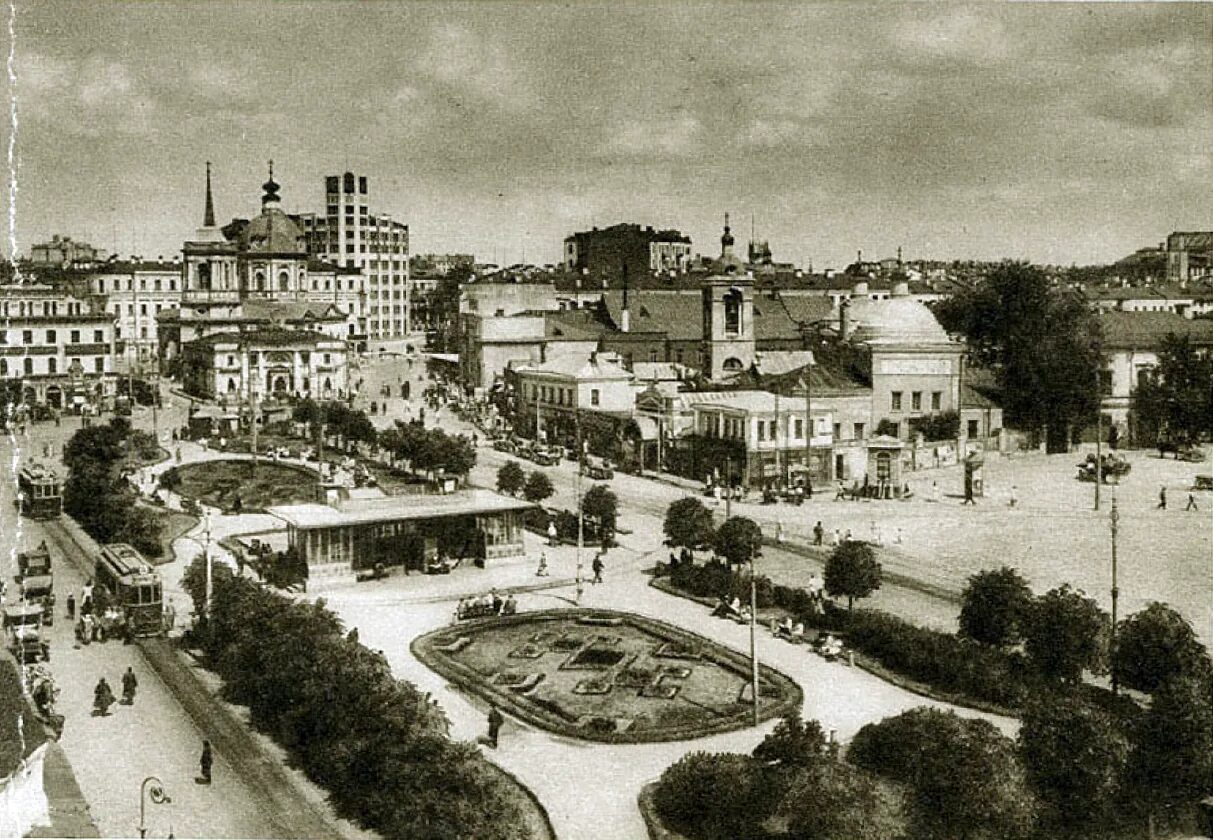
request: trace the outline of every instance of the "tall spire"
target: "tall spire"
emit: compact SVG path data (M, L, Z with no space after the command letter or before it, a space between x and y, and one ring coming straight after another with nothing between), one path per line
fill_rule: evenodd
M211 164L208 160L206 163L206 191L204 218L203 227L215 227L215 219L211 183Z
M734 238L731 232L729 221L729 215L726 211L724 215L724 231L721 238L722 248L722 256L727 256L731 255L734 242Z
M273 174L273 162L271 158L269 162L269 180L263 186L265 193L262 198L263 205L268 203L281 201L278 195L279 185L274 181Z

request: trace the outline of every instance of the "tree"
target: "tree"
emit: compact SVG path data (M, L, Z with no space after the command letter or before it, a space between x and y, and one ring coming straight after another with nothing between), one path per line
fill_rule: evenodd
M582 499L582 513L597 523L598 531L605 547L611 539L616 530L618 505L616 494L605 485L596 484L587 491Z
M698 498L688 496L670 503L664 522L664 532L671 547L684 547L692 550L711 543L714 536L714 525L712 513Z
M870 544L861 541L847 540L838 545L830 554L824 570L824 583L826 591L831 597L847 596L849 610L853 609L854 599L866 597L880 588L882 583L882 566L876 561L874 550Z
M785 769L802 769L821 761L827 744L826 734L817 720L802 721L798 709L787 714L753 751L753 757L759 761Z
M741 840L762 836L761 824L775 809L777 798L764 782L758 763L749 756L726 753L693 752L686 755L663 772L654 794L654 805L663 822L672 828L697 840Z
M995 268L983 282L939 304L935 312L947 331L964 333L977 362L994 370L1008 422L1036 434L1046 429L1049 452L1062 452L1068 449L1071 427L1093 420L1099 401L1096 375L1101 366L1098 323L1084 298L1070 290L1052 286L1047 275L1039 268L1020 262L1006 262Z
M898 836L901 822L896 804L886 801L871 775L845 762L833 759L821 759L802 770L786 798L782 810L786 812L789 840L881 840Z
M1111 657L1112 672L1120 683L1126 687L1150 693L1169 680L1180 675L1207 676L1213 673L1213 667L1208 652L1200 642L1188 621L1176 611L1164 604L1153 602L1145 609L1121 621L1117 630L1116 644Z
M1028 782L1046 808L1049 822L1081 836L1090 836L1106 826L1115 813L1119 791L1129 754L1130 742L1118 719L1076 697L1056 694L1045 694L1025 708L1018 737L1018 748Z
M1185 675L1173 678L1155 689L1148 709L1134 731L1128 775L1132 799L1141 805L1150 819L1160 815L1164 809L1193 804L1208 793L1213 781L1213 687L1208 680Z
M962 606L959 618L959 635L993 646L1002 647L1017 643L1021 637L1021 623L1032 602L1033 595L1026 581L1016 570L1005 566L1000 569L982 571L970 577L962 597Z
M527 478L523 491L524 499L535 504L541 502L554 495L555 489L549 477L541 471L536 470L531 472Z
M520 464L515 461L508 461L497 471L496 484L498 492L512 496L517 494L523 487L525 482L525 474Z
M921 707L864 727L854 737L849 753L850 760L858 766L909 786L910 837L967 840L1006 840L1028 836L1033 826L1036 802L1027 787L1022 768L1017 760L1014 742L1000 733L988 720L959 718L954 712Z
M925 441L953 441L959 436L960 421L959 414L954 409L937 413L912 418L907 422L912 433L921 433Z
M728 519L717 529L713 543L716 553L724 558L730 565L739 566L749 563L761 555L762 535L760 527L752 520L745 517L736 516Z
M1026 613L1023 630L1026 651L1038 670L1046 676L1075 684L1079 682L1085 669L1097 674L1105 672L1110 624L1108 617L1093 599L1089 598L1080 590L1074 590L1067 584L1037 598Z
M1164 338L1158 353L1158 363L1149 373L1145 382L1139 382L1133 392L1133 414L1138 439L1152 442L1160 438L1176 441L1197 441L1213 432L1213 357L1198 351L1187 335L1170 334Z

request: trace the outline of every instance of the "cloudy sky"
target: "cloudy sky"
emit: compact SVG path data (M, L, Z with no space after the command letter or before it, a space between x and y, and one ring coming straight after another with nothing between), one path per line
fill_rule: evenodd
M16 0L15 81L18 162L17 249L59 233L147 257L173 254L201 219L204 161L214 161L216 210L222 219L256 213L266 159L273 158L287 211L323 210L323 175L350 169L371 178L371 208L411 224L414 251L474 251L481 260L553 262L571 231L623 221L680 227L703 253L716 253L722 214L730 210L743 241L752 219L779 259L841 267L861 248L865 255L952 258L1018 257L1060 263L1109 261L1159 241L1173 229L1213 229L1213 5L1013 5L521 3L129 3Z

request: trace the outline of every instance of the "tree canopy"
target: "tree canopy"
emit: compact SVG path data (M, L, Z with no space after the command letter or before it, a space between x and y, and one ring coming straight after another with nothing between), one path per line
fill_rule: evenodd
M602 537L604 545L612 539L617 527L618 501L615 493L603 484L596 484L584 494L582 501L582 514L597 522L599 533Z
M714 524L712 514L700 499L689 496L674 501L668 507L664 522L664 532L668 542L673 547L685 547L693 550L711 543L714 535Z
M1037 598L1026 614L1024 624L1025 649L1036 667L1046 676L1076 684L1080 681L1084 670L1099 674L1106 670L1110 620L1094 600L1066 584Z
M1116 643L1111 660L1112 669L1119 682L1126 687L1149 693L1154 691L1171 678L1186 674L1199 677L1213 675L1213 669L1208 652L1198 639L1192 627L1184 617L1167 605L1155 602L1150 604L1143 610L1121 621L1117 630Z
M748 563L761 555L762 534L759 526L752 519L736 516L727 520L717 529L714 539L714 548L717 554L725 558L729 564L740 565Z
M508 461L498 469L496 477L496 487L499 492L511 496L516 495L522 488L526 480L524 470L517 461Z
M959 620L959 635L990 645L999 647L1015 644L1020 640L1022 621L1032 602L1033 595L1025 579L1014 569L1005 566L1000 569L982 571L970 577L962 596L962 604Z
M1005 262L993 270L983 282L939 304L935 312L946 330L964 334L976 362L994 370L1008 422L1035 433L1048 429L1048 451L1067 451L1071 429L1093 421L1099 400L1096 372L1101 368L1098 323L1083 297L1065 288L1054 287L1041 269L1022 262Z
M880 588L882 581L882 567L876 559L874 550L870 544L861 541L847 540L838 545L830 554L824 570L824 583L826 592L832 597L846 596L848 601L848 609L852 609L855 598L864 598Z
M528 475L523 489L524 498L529 502L538 503L543 501L552 496L555 491L552 481L543 471L535 470Z
M1133 398L1133 412L1136 438L1141 441L1167 440L1193 442L1213 433L1213 355L1197 352L1188 336L1166 336L1157 355L1159 361L1142 382L1134 383Z

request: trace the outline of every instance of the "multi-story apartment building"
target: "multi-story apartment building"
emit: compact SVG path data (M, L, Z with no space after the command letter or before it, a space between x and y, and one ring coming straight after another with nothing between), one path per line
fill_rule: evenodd
M103 404L113 399L116 383L114 333L114 315L95 306L92 302L45 285L10 285L0 287L0 379L18 379L21 383L24 402L43 403L57 409Z
M298 218L308 239L308 251L312 256L346 268L360 268L364 277L363 309L356 314L359 332L374 342L405 338L413 332L412 290L409 260L409 227L386 215L372 213L369 206L368 178L347 172L342 175L327 176L325 180L326 207L324 215L302 213Z
M115 319L114 334L117 346L117 363L127 367L141 367L156 358L158 343L158 316L163 312L180 306L182 290L182 266L181 262L139 261L109 261L88 274L88 290L100 307L112 313Z
M676 230L655 230L650 226L645 227L635 224L618 224L606 228L574 233L564 240L564 266L566 270L582 272L595 276L615 277L621 274L624 263L635 276L652 271L685 270L691 258L691 239Z
M36 266L70 266L77 263L91 263L106 259L106 252L83 242L76 241L66 236L54 235L50 242L33 245L30 251L30 261Z

